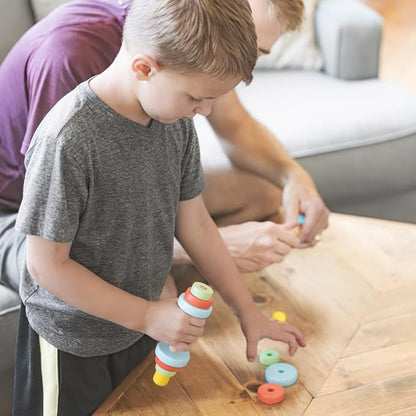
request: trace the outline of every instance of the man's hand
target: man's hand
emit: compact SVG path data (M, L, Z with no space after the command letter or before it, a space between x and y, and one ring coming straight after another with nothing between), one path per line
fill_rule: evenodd
M299 172L295 175L291 176L291 178L286 184L283 189L283 206L286 216L285 225L290 229L294 228L297 224L298 214L304 214L305 220L301 228L301 232L299 237L302 246L314 246L319 240L322 233L328 226L329 211L320 196L311 178L304 172Z
M294 248L299 246L299 240L287 226L277 224L270 221L260 222L251 221L245 223L224 227L219 229L221 235L240 272L244 273L258 271L263 269L274 263L281 262L288 253Z

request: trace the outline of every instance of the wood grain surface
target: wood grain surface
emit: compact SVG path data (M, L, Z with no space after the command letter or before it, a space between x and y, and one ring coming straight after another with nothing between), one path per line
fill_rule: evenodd
M259 308L269 317L276 309L285 311L289 321L299 327L306 335L307 347L290 358L285 344L266 340L260 341L258 351L268 348L277 348L281 355L281 361L296 365L300 377L296 384L286 388L286 399L278 405L266 405L259 402L256 393L257 387L264 382L264 368L259 361L250 364L245 357L245 341L237 321L219 296L215 293L214 310L207 323L205 334L192 349L190 363L163 388L153 385L154 359L152 355L134 371L97 411L95 415L219 416L223 415L330 416L347 416L362 415L371 416L416 415L416 251L416 225L342 215L332 213L329 228L324 234L321 242L314 248L294 250L282 264L273 265L260 273L243 275Z

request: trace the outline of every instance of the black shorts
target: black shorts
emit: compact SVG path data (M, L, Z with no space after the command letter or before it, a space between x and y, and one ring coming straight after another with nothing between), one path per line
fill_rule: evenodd
M155 341L144 335L140 340L127 349L108 355L93 357L80 357L58 350L43 339L30 327L26 315L24 305L21 305L16 356L13 407L13 416L84 416L91 415L134 368L145 359L155 346Z

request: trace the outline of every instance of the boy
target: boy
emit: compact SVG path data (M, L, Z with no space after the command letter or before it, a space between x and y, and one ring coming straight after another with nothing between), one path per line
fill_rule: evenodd
M205 320L189 317L178 308L174 300L160 300L160 293L170 269L174 234L205 276L238 316L247 341L247 357L254 360L258 340L265 337L288 342L291 355L304 343L302 334L290 324L274 322L262 315L254 304L202 201L203 180L196 135L191 118L196 114L209 115L214 100L230 91L242 80L250 83L257 53L256 36L249 5L245 0L135 0L125 21L121 51L107 70L76 88L55 106L37 129L27 154L24 193L16 227L27 236L27 253L20 290L22 305L16 366L14 415L87 415L92 413L121 381L147 354L153 346L152 339L165 342L180 350L188 350L203 332Z
M3 272L0 283L17 290L20 276L19 267L25 251L24 236L16 232L14 226L21 199L25 172L24 155L39 123L53 105L64 95L83 81L101 72L110 65L119 49L124 19L130 1L104 0L73 0L59 7L31 28L16 44L0 66L0 95L3 99L0 115L0 175L0 266ZM328 213L311 179L271 133L245 111L234 92L233 92L216 100L208 120L226 145L232 168L228 173L209 162L205 167L206 188L203 193L204 200L211 215L220 227L220 231L240 271L247 272L260 270L275 262L281 262L294 246L299 244L287 226L264 221L274 215L282 203L281 192L285 195L282 207L296 220L300 205L308 213L305 225L302 229L301 241L314 244L314 236L321 233L327 224ZM259 49L267 52L282 32L299 27L303 9L301 0L249 0L257 32ZM176 264L192 262L178 243L173 253Z

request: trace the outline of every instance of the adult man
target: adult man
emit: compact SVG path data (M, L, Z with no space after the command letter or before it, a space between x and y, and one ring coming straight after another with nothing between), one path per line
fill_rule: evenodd
M17 235L14 229L15 214L20 204L25 171L23 161L33 133L43 117L58 100L82 81L100 72L110 64L119 49L122 27L129 2L124 0L87 0L71 2L59 8L28 31L15 46L0 66L0 94L3 98L3 106L0 112L0 261L2 283L16 288L18 284L19 265L24 252L23 236ZM308 174L295 162L266 128L254 120L243 108L234 91L214 102L209 120L217 134L227 145L227 153L235 168L228 174L206 171L207 188L204 197L207 207L219 226L227 246L241 271L259 270L274 262L279 262L298 243L291 230L295 225L298 212L304 212L306 219L300 239L306 246L315 244L315 239L328 225L328 212ZM260 53L266 53L283 31L296 28L300 22L302 4L300 0L250 0L257 32ZM285 225L279 225L265 220L278 212L282 200L287 217ZM190 261L179 245L175 251L175 262L182 263ZM278 17L282 12L292 16L292 24L284 26ZM274 6L279 13L268 13Z

